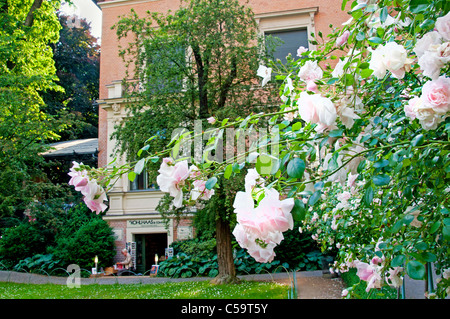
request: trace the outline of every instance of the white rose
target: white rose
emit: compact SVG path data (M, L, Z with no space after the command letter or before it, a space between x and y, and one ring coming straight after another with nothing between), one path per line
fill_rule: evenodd
M403 68L408 61L406 49L401 45L400 45L395 42L388 42L382 49L383 54L384 58L384 63L387 69L392 72L397 71Z
M440 73L440 69L444 66L443 59L439 58L439 57L436 51L425 51L425 53L418 59L418 63L420 67L423 72L423 75L430 77L432 79L436 79L438 78Z
M442 17L441 17L436 20L435 27L439 33L445 40L450 41L450 12L446 15Z
M369 68L374 71L373 74L377 79L381 79L385 76L387 69L386 65L384 63L384 58L382 50L381 50L379 46L376 50L372 50L372 52L371 59L369 64Z
M417 40L416 44L413 50L419 58L433 45L435 45L441 43L441 38L440 34L436 31L432 31L427 33L421 38L422 39Z

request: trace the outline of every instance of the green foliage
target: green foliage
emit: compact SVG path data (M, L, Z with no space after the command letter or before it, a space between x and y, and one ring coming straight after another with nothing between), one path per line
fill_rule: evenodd
M22 213L34 198L44 198L52 185L44 187L37 182L45 179L39 166L43 163L42 156L36 156L47 148L43 144L58 137L57 133L67 125L62 121L56 121L53 117L42 111L44 104L41 94L46 91L61 89L56 85L55 68L52 51L50 45L58 40L60 26L55 12L61 1L44 1L36 6L32 6L33 0L25 1L2 1L0 7L0 24L3 28L0 32L0 180L0 218L11 216L15 213Z
M34 271L41 271L41 273L50 271L56 268L60 260L54 260L54 256L51 254L41 255L43 254L37 254L32 257L28 257L24 259L19 261L19 263L14 266L13 270L18 272L23 271L31 272Z
M238 275L269 273L276 273L294 270L314 270L321 269L321 261L323 256L310 238L310 234L304 234L304 236L298 236L296 231L288 231L285 235L285 239L276 249L276 256L275 260L269 263L258 263L248 254L249 253L234 242L233 248L234 262L236 269ZM181 278L186 278L200 276L215 277L218 273L218 268L216 248L216 242L214 238L208 239L201 239L197 237L193 239L173 242L170 246L174 249L174 256L160 263L160 267L158 271L158 276L164 277ZM292 247L302 247L298 250L292 250Z
M1 240L0 241L0 257L1 261L5 266L12 267L21 260L39 254L45 253L47 244L44 234L40 232L38 228L29 223L22 223L15 227L10 228L5 231Z
M43 97L46 104L43 111L59 118L65 119L71 127L60 133L62 140L97 137L98 115L98 111L95 101L99 95L99 73L100 47L97 43L97 39L90 34L90 27L88 22L84 19L80 19L78 27L74 27L68 23L68 17L60 14L58 17L62 27L59 33L59 39L57 43L52 44L53 54L53 58L55 62L56 74L58 78L57 84L64 89L60 91L52 91L43 93Z
M36 205L31 209L30 221L21 221L17 226L6 229L0 242L0 260L7 268L24 269L37 269L41 266L49 269L56 266L65 268L70 264L77 264L82 268L90 269L93 264L93 258L97 255L99 259L99 267L105 267L111 265L116 252L111 227L98 215L93 215L83 203L79 203L73 207L69 207L60 200L56 200L52 205L45 204L41 205Z
M85 223L69 236L60 236L58 237L56 246L51 250L57 259L61 259L62 264L67 265L72 264L76 264L85 269L92 269L94 257L98 256L99 264L98 262L99 267L105 267L109 266L113 263L113 259L116 253L112 230L107 223L100 218L93 218Z

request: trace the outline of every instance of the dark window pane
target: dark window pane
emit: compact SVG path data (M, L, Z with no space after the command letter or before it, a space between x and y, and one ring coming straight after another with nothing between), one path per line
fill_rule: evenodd
M273 31L269 32L265 32L265 35L269 35L275 38L279 38L281 41L281 45L277 46L272 53L275 59L280 59L284 65L286 62L286 57L290 53L292 57L297 58L297 49L301 46L308 48L308 37L306 29L299 29L301 30Z

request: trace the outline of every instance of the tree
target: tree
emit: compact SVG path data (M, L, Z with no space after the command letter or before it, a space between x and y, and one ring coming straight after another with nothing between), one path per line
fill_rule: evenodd
M119 39L127 37L129 45L121 51L122 57L132 71L127 74L125 83L128 100L127 108L128 116L116 127L113 135L118 142L119 153L126 153L129 160L136 160L149 137L158 137L146 146L146 151L151 153L162 149L171 137L172 132L182 127L188 130L194 128L196 120L201 120L204 126L208 118L213 117L217 120L247 115L253 111L266 109L279 98L270 91L259 89L254 90L257 78L254 72L262 58L256 23L251 10L235 1L221 1L192 0L184 3L176 12L167 14L149 13L147 17L141 19L133 10L128 17L122 18L116 26ZM234 215L225 212L224 206L210 206L209 209L216 217L216 230L219 272L216 282L231 282L237 280L232 254L229 220ZM157 174L155 161L146 161L147 167L153 181ZM207 165L204 158L200 156L193 159L197 165ZM198 149L194 149L195 155L202 152Z
M70 17L60 14L58 17L62 27L59 33L60 37L57 43L52 44L53 54L58 80L56 83L62 87L63 91L53 91L44 93L44 98L46 105L43 111L49 114L67 119L71 125L69 129L61 133L61 140L82 138L97 137L98 115L97 107L94 101L98 98L99 90L99 70L100 48L95 37L91 35L89 23L84 19L80 19L79 24L75 25L69 22ZM73 116L70 117L67 113Z
M60 1L11 1L1 0L0 5L0 23L2 27L0 34L0 149L0 216L8 216L16 212L22 212L28 203L37 197L47 196L52 190L52 186L39 184L39 180L43 177L38 167L42 160L37 154L45 150L44 144L50 140L58 138L57 132L66 127L63 122L55 121L53 117L42 111L44 104L41 93L50 90L57 90L54 61L50 45L58 40L60 26L55 12L59 8Z

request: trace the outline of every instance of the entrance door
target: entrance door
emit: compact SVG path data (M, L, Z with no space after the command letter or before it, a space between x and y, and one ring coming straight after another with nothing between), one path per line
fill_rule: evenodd
M167 233L154 233L150 234L135 234L136 248L136 268L137 272L143 274L147 271L151 269L151 266L155 264L155 256L157 253L158 257L164 256L165 252L165 248L167 248Z

